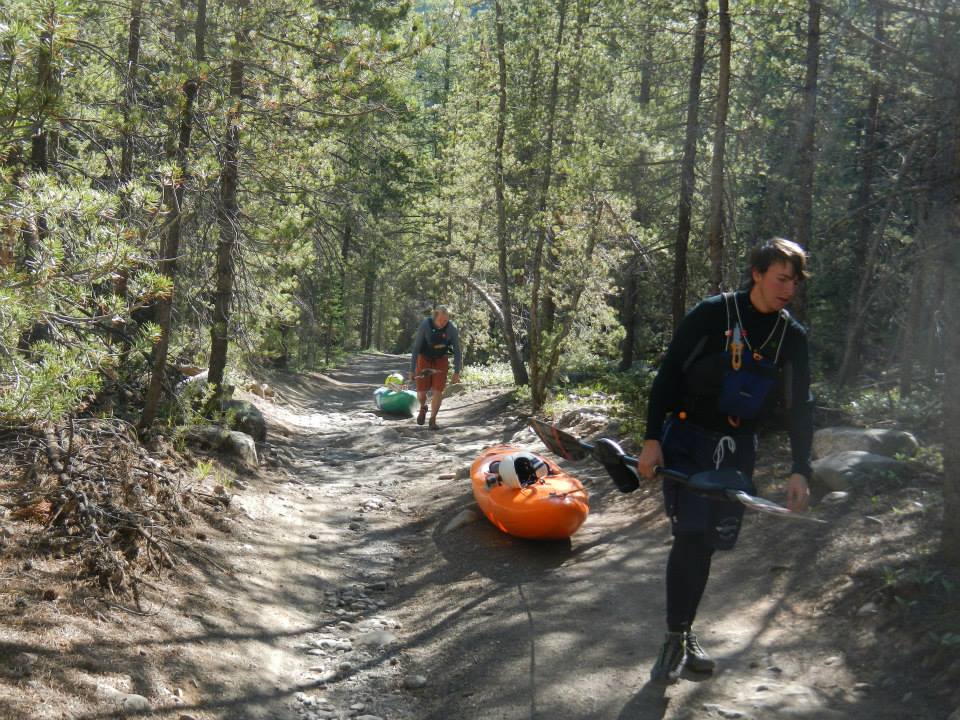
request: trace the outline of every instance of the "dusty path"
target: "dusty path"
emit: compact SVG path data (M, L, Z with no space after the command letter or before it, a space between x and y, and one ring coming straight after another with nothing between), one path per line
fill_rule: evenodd
M477 390L447 399L441 412L441 431L432 432L408 419L381 418L372 412L372 390L389 372L404 368L406 358L364 354L339 373L279 379L283 402L265 405L274 455L284 462L232 487L231 509L200 540L208 558L156 597L150 617L111 613L56 639L63 676L45 681L59 688L107 681L151 698L154 718L355 718L391 720L678 720L682 718L878 718L947 718L941 702L910 686L896 652L884 651L881 626L829 600L851 582L844 574L810 577L825 566L819 548L840 541L843 518L826 530L752 516L737 551L719 555L698 622L701 640L721 661L712 679L687 675L667 689L645 682L663 633L663 578L668 532L655 489L622 495L590 464L568 466L591 490L591 516L570 542L545 544L514 540L481 519L448 530L449 523L474 507L468 481L439 478L463 470L483 447L505 441L544 451L501 390ZM33 718L65 717L36 706ZM107 713L78 712L66 717L107 717Z
M433 433L407 420L379 419L369 415L371 386L404 364L404 358L365 355L340 373L303 382L298 399L292 386L284 390L302 413L340 411L343 419L300 414L287 442L297 462L284 496L291 507L285 525L260 528L270 554L257 564L290 563L291 571L274 604L296 597L297 614L286 605L276 614L288 617L279 630L288 634L278 674L309 697L325 697L339 713L370 714L389 720L651 718L904 718L903 687L853 665L851 636L838 643L835 631L863 634L865 648L874 629L825 616L813 606L814 596L793 587L810 582L804 570L818 552L818 528L750 517L744 541L736 553L719 555L699 624L704 644L722 660L719 672L711 680L690 675L666 689L645 683L663 631L663 572L667 549L667 530L656 491L622 496L588 463L574 469L591 489L591 517L571 542L544 544L511 539L482 519L445 532L449 522L474 505L467 481L437 479L463 469L484 446L505 441L543 450L501 393L484 390L447 399L441 414L441 431ZM352 587L362 589L381 609L347 608L349 624L328 625L337 619L334 600ZM313 657L297 646L324 635L343 644ZM369 638L362 617L391 633ZM916 698L908 704L912 717L928 717ZM324 434L310 433L311 416ZM277 578L276 565L263 571ZM929 717L941 717L931 704Z

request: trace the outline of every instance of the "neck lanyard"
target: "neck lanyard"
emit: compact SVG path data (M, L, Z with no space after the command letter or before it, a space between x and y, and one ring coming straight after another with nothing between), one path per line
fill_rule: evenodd
M774 335L781 320L783 320L784 324L774 361L774 365L778 362L783 340L786 332L787 324L782 312L778 312L775 323L768 336L759 347L755 349L750 345L745 327L740 314L739 305L736 294L734 294L733 299L738 322L742 332L742 339L748 350L753 354L755 359L758 359L761 352L768 344Z

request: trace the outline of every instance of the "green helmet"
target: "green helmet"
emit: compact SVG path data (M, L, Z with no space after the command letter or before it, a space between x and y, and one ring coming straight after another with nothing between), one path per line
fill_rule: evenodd
M385 386L392 389L395 388L399 388L403 385L404 379L402 374L398 373L393 373L388 375L385 381Z

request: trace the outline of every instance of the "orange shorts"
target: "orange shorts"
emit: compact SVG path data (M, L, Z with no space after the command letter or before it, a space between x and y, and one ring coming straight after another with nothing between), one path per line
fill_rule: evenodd
M446 387L449 364L449 359L445 356L434 359L419 353L417 359L415 376L416 388L418 392L425 392L431 389L436 392L441 392ZM431 370L436 372L429 372Z

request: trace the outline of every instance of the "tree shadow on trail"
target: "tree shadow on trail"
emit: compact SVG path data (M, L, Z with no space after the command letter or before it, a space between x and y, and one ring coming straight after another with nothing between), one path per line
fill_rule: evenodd
M458 575L465 576L474 572L501 583L512 584L528 582L560 567L581 553L583 548L574 549L570 539L558 541L535 541L513 537L497 529L482 515L468 496L464 495L462 500L448 509L437 523L433 538L437 548L450 567L456 570ZM445 532L448 525L467 506L480 515L477 520L454 530Z
M624 707L618 716L618 720L659 720L665 716L668 704L668 699L665 694L666 686L661 683L647 682L629 701Z

